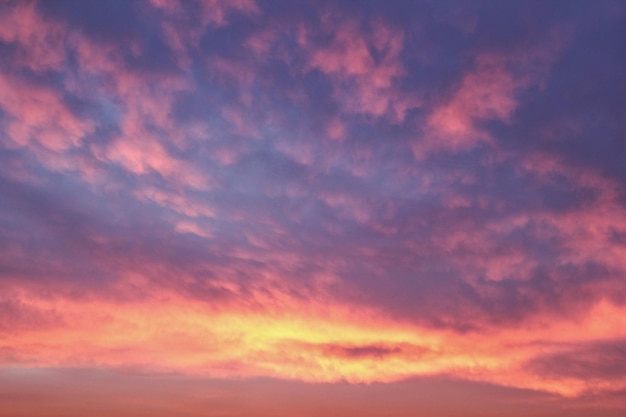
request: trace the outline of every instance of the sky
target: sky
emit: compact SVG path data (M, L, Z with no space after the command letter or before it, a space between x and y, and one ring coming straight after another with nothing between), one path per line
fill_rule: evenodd
M0 417L194 416L317 417L624 416L626 407L626 1L527 1L75 0L33 1L1 0L0 5Z

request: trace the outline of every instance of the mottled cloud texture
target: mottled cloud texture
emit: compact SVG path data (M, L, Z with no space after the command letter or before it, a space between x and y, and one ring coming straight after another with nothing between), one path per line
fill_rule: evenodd
M626 12L624 2L402 1L324 1L28 0L0 3L0 416L79 415L376 416L380 415L479 416L618 416L626 411Z

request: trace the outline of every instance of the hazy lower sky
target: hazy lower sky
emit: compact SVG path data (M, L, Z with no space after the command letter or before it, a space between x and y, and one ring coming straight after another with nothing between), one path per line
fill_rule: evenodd
M449 417L614 417L626 415L626 1L519 1L80 0L4 1L0 1L0 417L60 416Z

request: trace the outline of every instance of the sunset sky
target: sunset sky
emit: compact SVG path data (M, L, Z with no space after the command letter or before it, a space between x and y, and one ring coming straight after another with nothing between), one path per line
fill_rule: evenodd
M520 1L80 0L0 1L0 417L216 416L243 417L616 417L626 415L626 1Z

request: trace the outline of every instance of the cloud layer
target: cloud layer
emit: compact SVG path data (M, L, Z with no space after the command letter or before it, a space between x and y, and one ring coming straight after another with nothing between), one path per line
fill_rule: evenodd
M626 406L619 398L626 388L624 341L626 337L626 123L626 23L626 9L618 2L569 3L453 2L425 3L233 1L6 1L0 3L0 272L0 367L19 371L74 368L173 373L183 378L274 378L313 383L398 383L416 378L449 378L470 385L534 390L541 402L560 394L582 410L604 404L607 415Z

